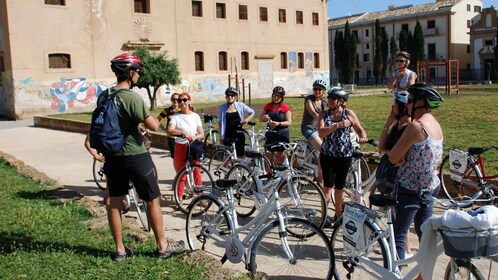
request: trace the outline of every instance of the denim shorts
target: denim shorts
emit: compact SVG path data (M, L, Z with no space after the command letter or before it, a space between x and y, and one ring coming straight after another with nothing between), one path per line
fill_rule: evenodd
M311 138L318 137L318 133L317 129L313 128L309 128L311 127L305 125L301 125L301 132L304 137L308 140Z

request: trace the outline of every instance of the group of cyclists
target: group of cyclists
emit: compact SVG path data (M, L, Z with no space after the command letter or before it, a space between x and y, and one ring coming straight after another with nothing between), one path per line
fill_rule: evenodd
M388 154L390 163L400 165L393 193L398 202L394 227L397 252L402 259L405 255L405 241L409 227L414 221L417 234L421 235L420 226L432 213L432 204L425 205L417 199L418 189L429 188L437 195L439 183L437 169L442 159L442 130L432 111L443 103L443 98L431 85L415 82L416 74L408 69L410 55L406 52L399 52L396 59L396 68L391 74L388 86L393 92L392 110L386 120L380 139L379 150ZM315 80L312 85L312 94L305 98L301 130L303 136L319 151L319 171L316 177L318 184L322 186L327 202L334 196L335 215L324 224L329 228L342 213L343 192L354 149L350 136L352 130L358 134L360 144L367 142L367 135L356 113L346 106L350 94L342 87L330 87L322 80ZM133 253L123 244L121 217L122 196L126 194L129 180L133 182L141 199L146 200L157 247L155 254L161 258L169 257L173 253L184 249L183 241L167 241L164 236L163 221L159 203L159 189L156 178L152 178L152 159L144 147L142 138L130 133L122 151L102 156L85 144L90 153L98 160L106 162L104 166L109 191L108 210L109 223L116 246L116 252L111 256L114 261L123 261ZM131 54L123 54L111 60L111 67L117 77L117 85L109 90L126 89L118 95L118 112L121 129L144 123L147 129L156 131L162 126L160 120L167 119L167 127L168 143L176 172L186 165L188 145L204 138L201 120L191 104L193 98L187 93L171 94L171 106L164 109L156 118L146 107L142 98L131 90L138 80L142 64L139 58ZM226 103L220 105L218 115L221 143L230 146L234 141L238 156L244 156L245 135L237 132L255 116L255 110L237 100L239 92L233 86L225 90ZM286 91L282 86L276 86L271 93L271 101L265 105L259 117L273 132L266 135L266 146L280 142L290 143L290 127L292 123L291 107L284 102ZM271 148L270 152L278 159L284 156L280 148Z

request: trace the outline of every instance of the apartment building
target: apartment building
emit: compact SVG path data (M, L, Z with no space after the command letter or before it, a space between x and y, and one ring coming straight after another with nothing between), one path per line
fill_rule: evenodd
M482 2L478 0L436 0L435 2L421 5L389 6L383 11L358 14L329 20L329 38L331 77L335 83L337 79L337 71L333 69L334 59L333 41L338 30L343 30L347 21L357 38L358 64L354 73L355 83L362 84L369 84L374 82L373 71L373 59L375 50L374 32L376 19L380 21L381 26L385 28L389 38L394 37L399 45L399 34L401 30L409 30L413 34L417 20L421 24L424 35L426 60L459 60L460 70L470 70L471 66L470 51L470 38L469 33L471 25L471 20L481 12ZM432 67L429 71L429 75L435 75L436 69Z
M238 84L233 78L230 83L238 86L248 94L250 85L252 97L270 97L271 88L276 85L284 86L289 94L307 93L311 88L312 80L318 78L329 80L328 30L326 1L246 0L237 1L219 0L127 0L114 1L94 0L69 1L64 0L0 0L0 114L12 118L18 118L35 113L54 112L68 112L94 109L96 96L115 81L108 62L119 53L132 51L143 45L152 50L167 51L168 57L178 59L182 84L165 86L158 97L158 104L170 103L168 93L186 91L191 93L195 102L217 101L222 100L230 78L238 77ZM148 102L144 90L142 96Z
M494 49L498 43L498 9L492 6L488 8L482 9L482 12L471 20L471 26L469 34L470 38L471 69L475 69L471 72L473 80L480 81L485 81L498 80L498 73L494 70L495 66L498 61L495 61L494 53Z

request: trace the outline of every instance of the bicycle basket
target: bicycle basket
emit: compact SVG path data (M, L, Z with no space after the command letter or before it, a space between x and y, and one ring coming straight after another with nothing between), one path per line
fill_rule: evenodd
M486 257L493 256L498 254L498 228L483 230L477 230L474 228L450 229L450 228L443 227L438 230L442 236L445 254L450 257L468 259L466 258Z
M212 114L205 114L204 117L204 123L207 123L213 120L214 119L214 115Z

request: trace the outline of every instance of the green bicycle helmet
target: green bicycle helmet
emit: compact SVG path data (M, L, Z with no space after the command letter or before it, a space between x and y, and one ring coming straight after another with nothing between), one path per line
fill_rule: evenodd
M409 86L407 90L410 94L410 97L415 100L421 99L424 100L426 107L431 109L438 108L444 100L442 96L438 92L432 85L423 83L416 83Z

